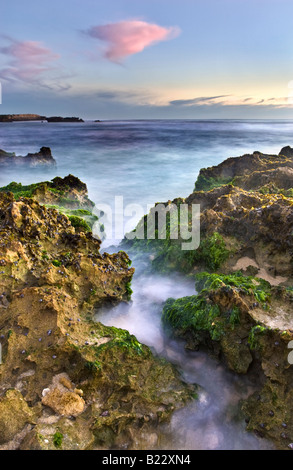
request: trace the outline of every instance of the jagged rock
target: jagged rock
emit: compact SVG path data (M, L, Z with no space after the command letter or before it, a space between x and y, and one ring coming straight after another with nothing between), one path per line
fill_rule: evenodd
M15 415L7 432L2 434L2 444L8 448L35 449L68 449L109 448L115 446L139 447L139 435L150 431L193 396L195 387L183 383L174 367L153 356L149 348L141 344L125 330L105 326L93 319L101 307L128 301L131 280L134 272L127 254L121 251L111 255L99 252L101 242L93 237L92 233L81 231L73 225L67 216L32 199L33 194L28 198L18 195L17 201L12 192L0 191L0 292L3 297L0 322L2 357L0 368L0 404L10 413ZM67 179L55 179L54 189L68 187L66 191L74 193L77 201L87 197L85 185L70 175ZM15 394L22 399L20 412L14 406ZM3 427L10 415L3 413ZM40 192L45 198L48 188ZM12 397L8 389L15 389ZM35 197L40 198L38 190Z
M201 169L197 180L195 184L195 191L199 191L202 190L207 191L224 184L232 183L234 178L238 176L244 177L242 176L250 175L255 172L260 172L283 167L288 167L293 168L293 155L290 147L286 147L277 155L268 155L257 151L252 154L247 154L240 157L236 157L228 158L218 165L213 167Z
M293 158L293 149L289 146L285 146L287 147L283 147L280 152L279 155L283 155L290 158Z
M27 423L34 423L34 411L30 408L20 392L14 389L9 389L0 400L0 445L13 439L13 437L23 429Z
M39 166L55 166L56 162L52 155L50 148L46 147L42 147L39 152L35 153L29 153L25 156L16 156L15 153L8 153L0 149L0 166L4 168L12 168L13 166L29 168L33 168Z
M242 409L249 422L248 429L255 432L261 432L262 436L273 441L277 448L286 449L292 440L293 432L293 417L291 412L293 376L293 369L288 360L289 351L288 346L293 339L292 321L293 303L293 294L284 288L272 287L259 278L249 278L237 274L226 275L206 274L199 275L196 285L199 293L197 296L183 298L178 300L170 299L166 302L163 312L163 323L171 334L186 340L186 348L196 350L203 346L222 359L229 369L241 374L249 373L258 390L242 403ZM286 423L286 432L283 428L282 423Z
M123 240L121 247L127 247L131 256L151 254L152 268L167 271L181 271L197 276L196 287L199 294L176 300L168 298L163 311L163 323L170 334L185 339L187 348L193 350L203 347L208 349L225 363L227 367L237 373L251 374L258 389L242 406L248 422L248 429L263 437L271 439L278 448L285 449L293 442L293 416L291 412L293 393L293 370L288 358L289 351L288 346L293 338L293 298L292 294L293 264L293 149L284 146L279 155L267 155L260 152L228 159L216 166L201 170L195 185L195 191L185 199L177 198L171 203L178 207L182 204L201 204L200 229L201 239L199 249L184 252L180 247L184 239L171 239L169 229L166 239L144 240ZM148 217L143 217L136 229L146 228ZM167 207L172 201L168 201L163 205ZM159 236L159 224L156 228Z
M233 179L233 184L246 190L260 190L263 192L271 193L278 192L278 188L281 188L283 190L288 190L293 188L293 168L288 167L284 167L276 168L267 170L257 171L245 176L238 176Z
M69 391L64 392L57 388L52 389L43 397L42 401L43 405L45 405L51 408L60 415L65 416L76 416L82 413L85 407L85 403L83 399L76 393Z
M0 192L12 192L16 200L25 197L32 198L47 207L58 210L62 214L67 215L77 231L91 231L93 226L98 221L98 217L92 213L95 205L88 197L87 186L76 177L71 174L63 178L56 177L51 181L36 183L27 186L23 186L19 183L13 182L5 187L0 188Z
M132 257L149 250L152 256L152 265L154 269L183 271L193 273L204 269L219 270L224 273L239 269L245 269L250 265L257 269L259 275L275 285L288 281L293 275L293 241L292 237L293 225L293 157L281 155L265 155L255 151L255 154L226 160L217 166L201 170L195 188L206 188L206 190L197 190L185 199L175 199L171 203L179 208L182 203L190 205L199 204L201 213L200 220L200 249L186 251L182 250L183 239L172 240L168 231L165 240L124 240L121 246L127 248ZM136 229L147 222L145 216ZM167 207L171 201L163 204ZM222 183L229 180L230 184Z

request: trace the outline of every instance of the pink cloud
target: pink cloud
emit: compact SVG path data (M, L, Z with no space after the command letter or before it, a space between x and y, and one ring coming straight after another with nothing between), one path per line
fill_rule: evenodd
M121 22L104 25L94 26L87 31L88 35L106 42L107 46L104 54L107 59L116 62L128 56L141 52L147 47L161 41L169 40L177 36L180 32L179 28L175 27L166 28L155 24L151 24L143 21L135 20L126 20Z
M46 86L42 80L42 74L54 70L53 62L61 57L57 54L53 53L50 49L44 47L41 43L33 41L17 41L10 38L10 45L0 48L0 53L8 57L9 61L6 66L0 70L0 77L1 77L7 80L35 83L37 80L39 85Z

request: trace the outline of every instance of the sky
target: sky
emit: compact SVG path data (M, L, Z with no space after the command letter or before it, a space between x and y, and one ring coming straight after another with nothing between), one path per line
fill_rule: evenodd
M88 119L293 119L293 30L292 26L293 0L53 0L3 0L0 12L0 80L2 91L0 114L15 113L33 113L45 115L76 116Z

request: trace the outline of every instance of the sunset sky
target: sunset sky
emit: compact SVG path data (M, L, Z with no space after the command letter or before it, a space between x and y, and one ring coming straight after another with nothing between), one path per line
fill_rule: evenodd
M185 118L189 119L240 118L293 118L293 0L59 0L11 0L0 7L0 80L2 87L2 101L0 113L35 113L47 115L79 116L85 119L138 119Z

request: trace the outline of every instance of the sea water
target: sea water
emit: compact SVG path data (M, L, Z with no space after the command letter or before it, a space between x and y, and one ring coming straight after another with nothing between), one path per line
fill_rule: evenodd
M123 196L125 204L137 203L143 206L179 197L187 197L193 190L195 181L201 168L215 165L227 158L238 156L258 150L264 153L279 153L282 147L293 143L293 121L267 121L253 120L247 121L223 120L206 121L190 120L153 120L151 121L115 121L75 123L20 122L8 123L0 123L0 149L22 155L38 151L42 146L50 147L57 162L57 169L41 169L19 174L14 171L1 172L0 177L1 186L10 182L12 177L25 184L50 179L57 175L63 177L70 173L82 179L88 186L90 198L96 203L104 203L113 204L115 196Z

